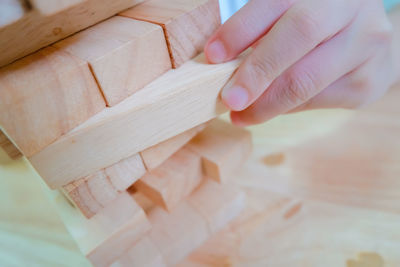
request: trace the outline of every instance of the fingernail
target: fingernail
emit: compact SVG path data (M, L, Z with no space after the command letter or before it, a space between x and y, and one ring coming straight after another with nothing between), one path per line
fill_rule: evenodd
M235 85L231 87L230 87L228 82L228 87L224 88L221 95L224 102L230 109L236 111L240 111L245 109L249 100L249 95L247 91L247 90L240 86Z
M223 63L226 57L226 51L224 46L222 42L218 40L215 40L215 41L208 45L207 50L206 48L208 60L209 59L212 63Z

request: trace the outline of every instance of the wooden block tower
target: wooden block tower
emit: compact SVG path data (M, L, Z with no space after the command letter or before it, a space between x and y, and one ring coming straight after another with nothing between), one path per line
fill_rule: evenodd
M226 111L219 98L219 92L238 66L240 59L225 64L209 65L201 52L207 39L218 28L220 21L218 0L65 0L61 1L31 0L29 6L18 0L10 0L5 8L18 11L6 21L0 21L0 47L8 52L0 54L0 144L12 158L24 155L50 188L52 197L66 226L84 255L96 266L174 266L240 214L245 204L244 194L229 182L234 173L242 166L252 151L251 136L247 131L215 118ZM32 42L22 42L27 36L33 38Z

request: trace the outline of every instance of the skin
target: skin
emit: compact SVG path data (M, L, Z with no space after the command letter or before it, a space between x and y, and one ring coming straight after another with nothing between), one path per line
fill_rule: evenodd
M221 92L222 100L231 111L232 122L240 126L256 124L266 121L280 114L318 108L359 108L379 98L397 81L399 71L394 58L395 48L398 44L394 43L392 26L386 14L381 0L252 0L220 27L207 43L205 51L209 63L222 63L233 59L249 47L253 47L251 52L228 83Z

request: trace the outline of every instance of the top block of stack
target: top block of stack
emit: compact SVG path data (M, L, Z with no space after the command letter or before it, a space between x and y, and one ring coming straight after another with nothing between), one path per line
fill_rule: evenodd
M0 3L0 67L8 64L70 35L93 25L139 3L145 0L115 0L111 1L107 0L2 0Z
M216 27L220 22L220 15L218 1L202 0L173 0L169 1L159 0L149 0L135 7L120 13L119 15L158 24L163 27L171 58L173 67L177 68L189 59L194 57L203 50L207 38L215 31Z
M116 16L52 45L79 58L88 62L109 107L115 105L143 87L171 68L167 47L164 40L164 35L160 26L153 24L122 17Z

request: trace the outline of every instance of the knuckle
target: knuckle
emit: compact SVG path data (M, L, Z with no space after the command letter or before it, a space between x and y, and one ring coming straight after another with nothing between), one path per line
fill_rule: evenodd
M298 8L294 7L289 15L290 20L296 32L298 32L300 36L299 37L303 39L307 42L314 42L315 36L317 32L318 32L320 28L320 24L310 10L304 9L306 8Z
M378 31L377 31L376 35L376 39L381 43L385 44L389 44L392 42L393 38L393 29L391 25L387 27L383 27Z
M288 73L286 77L286 84L282 91L282 96L288 104L293 105L297 105L303 103L307 101L311 98L313 92L317 86L316 80L313 75L308 72L291 71L293 72Z
M374 24L376 25L372 27L373 30L370 30L370 39L371 39L373 43L388 45L393 41L393 27L391 23L385 18L383 22Z
M358 101L359 102L355 103L354 108L360 108L371 102L372 97L373 99L375 89L376 89L375 83L371 77L367 75L363 75L353 79L350 87L355 95L357 96Z
M249 58L249 62L248 62L250 69L249 73L253 73L254 76L259 77L267 78L272 78L274 72L275 74L279 68L278 65L275 60L272 59L267 57L254 56Z
M351 86L356 92L363 93L369 92L373 86L372 78L366 75L362 75L362 76L354 78L352 82Z

